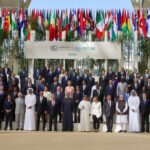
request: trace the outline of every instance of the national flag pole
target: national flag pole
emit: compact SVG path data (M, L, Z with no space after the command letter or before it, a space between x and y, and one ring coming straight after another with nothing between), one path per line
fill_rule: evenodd
M139 50L138 43L138 33L137 29L134 33L134 67L138 72L138 53L139 55L138 48Z

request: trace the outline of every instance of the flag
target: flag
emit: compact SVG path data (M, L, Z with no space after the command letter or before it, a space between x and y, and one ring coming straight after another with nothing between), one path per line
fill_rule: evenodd
M118 31L121 31L121 19L122 21L121 17L121 13L120 9L117 13L117 20L118 26L117 24L118 28Z
M116 41L117 37L117 15L115 10L113 13L113 16L112 21L113 19L113 24L111 30L111 35L110 33L111 38L110 36L111 41Z
M61 40L62 38L62 21L59 15L59 10L57 10L56 13L56 30L55 39L57 40Z
M49 13L47 9L47 13L46 11L44 18L45 18L44 21L45 19L44 24L44 26L47 30L49 25L49 24L48 20L49 22Z
M147 35L146 26L146 21L143 10L142 9L140 13L139 24L139 32L145 39Z
M66 25L66 15L65 10L62 10L61 14L62 22L62 30L65 31Z
M44 29L43 24L43 15L41 10L40 9L38 16L38 21L39 27L42 31ZM35 17L34 16L34 18L35 18Z
M90 11L86 10L86 30L89 31L90 29L90 21L89 12Z
M11 23L12 30L17 30L16 18L15 14L15 10L13 8L12 10Z
M4 15L3 26L3 30L7 32L10 32L11 28L11 26L10 21L11 23L10 18L10 10L6 10L8 11L4 10L6 11Z
M148 13L146 23L147 21L147 27L148 25L147 30L147 37L149 37L150 39L150 9L148 9Z
M51 13L51 18L49 30L50 30L50 41L53 41L55 37L55 31L56 27L55 29L56 25L56 15L54 9Z
M69 21L68 12L66 8L66 28L65 26L66 30L66 39L68 39L69 26Z
M70 40L74 38L74 32L76 29L76 10L74 9L72 10L70 10L69 23L69 27L68 40Z
M127 23L128 35L131 36L131 35L133 32L132 33L131 22L131 16L129 12L127 14Z
M127 25L127 19L126 10L123 10L122 15L122 17L121 22L122 20L121 24L122 28L122 32L126 34L128 30Z
M95 27L95 23L94 18L92 12L94 11L90 10L89 11L89 16L90 26L90 30L93 31L94 31Z
M103 15L102 12L98 11L97 10L96 21L96 38L99 40L103 38L104 36L104 28L105 28Z

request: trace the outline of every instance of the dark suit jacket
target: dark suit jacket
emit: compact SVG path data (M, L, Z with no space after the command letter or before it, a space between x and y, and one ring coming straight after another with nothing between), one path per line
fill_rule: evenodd
M28 75L28 74L27 70L21 70L20 74L20 78L21 82L23 78L24 80Z
M107 100L106 102L105 100L104 105L104 113L106 117L112 117L114 115L115 111L115 102L113 101L111 101L111 108L110 106Z
M58 83L54 84L54 82L53 82L50 87L51 94L52 93L56 93L57 87L57 86L61 85Z
M140 113L143 115L149 115L150 111L150 100L146 100L145 104L142 98L141 100L140 105Z
M36 107L36 112L39 113L45 113L43 112L47 111L47 98L45 97L44 96L41 103L40 101L40 97L37 98Z
M145 90L145 91L147 95L147 97L150 101L150 87L147 85L144 86Z
M56 101L53 107L52 102L53 101L50 101L48 106L48 110L49 116L50 118L54 118L57 117L58 111L58 103Z
M58 96L57 91L55 94L56 98L56 102L59 103L61 103L64 98L64 93L62 91Z
M81 85L80 90L82 94L83 95L87 95L89 98L90 94L90 91L88 85L86 85L85 89L83 89L83 85Z
M132 86L132 90L135 90L138 95L140 95L140 90L141 92L140 88L140 84L137 84L137 87L135 87L135 83L133 83Z
M111 95L113 100L114 100L116 92L115 93L115 88L112 84L112 87L108 86L110 85L107 85L105 91L105 96L110 95Z
M66 79L65 75L62 79L61 86L64 90L65 89L67 85L67 82L70 78L69 79L69 75L66 81Z
M42 75L42 71L38 68L35 68L33 74L33 76L35 80L38 79L39 76Z
M75 87L78 86L76 85L81 86L82 82L82 77L80 76L75 75L72 80L73 86Z
M74 104L79 104L83 97L82 93L80 91L79 93L75 92L73 96Z
M49 73L49 71L46 76L46 80L45 78L46 82L46 84L48 85L49 89L52 82L53 82L53 78L54 76L53 72Z

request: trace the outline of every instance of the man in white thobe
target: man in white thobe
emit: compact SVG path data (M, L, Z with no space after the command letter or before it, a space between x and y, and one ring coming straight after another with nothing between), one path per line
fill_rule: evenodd
M25 118L24 126L24 130L32 131L35 130L35 111L36 97L33 93L33 89L31 88L29 88L28 91L28 93L25 97L25 103L26 107Z
M138 132L140 131L139 122L139 110L140 100L135 91L133 89L131 92L131 95L128 100L129 110L129 132Z
M85 95L83 99L79 104L78 108L80 109L80 131L90 131L90 119L91 105L90 101L89 101L87 96Z

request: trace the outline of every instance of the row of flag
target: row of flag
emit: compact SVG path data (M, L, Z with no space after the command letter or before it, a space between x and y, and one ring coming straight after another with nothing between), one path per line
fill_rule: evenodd
M86 35L91 31L94 33L97 40L103 40L105 36L108 36L108 40L112 41L116 41L118 36L118 30L124 34L128 35L132 37L137 30L141 37L150 37L150 9L145 10L143 9L130 11L128 10L98 10L95 11L87 9L82 9L60 10L39 10L31 9L33 10L23 9L14 9L0 8L0 28L9 33L12 33L12 31L19 30L19 37L24 40L30 40L31 30L35 30L34 25L35 21L38 25L38 28L43 31L49 30L49 41L57 40L55 41L61 40L65 37L66 40L70 40L75 37L81 38Z

